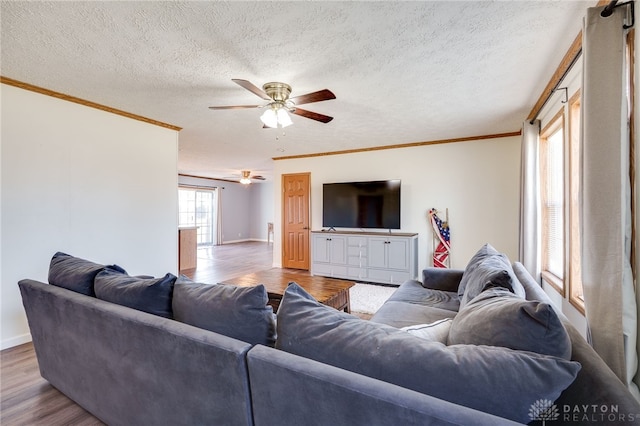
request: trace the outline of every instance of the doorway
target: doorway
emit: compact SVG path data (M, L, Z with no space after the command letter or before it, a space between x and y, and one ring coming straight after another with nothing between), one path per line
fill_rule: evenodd
M282 207L282 267L287 268L309 270L310 264L310 173L282 174L282 186L283 190Z
M179 227L197 227L197 246L209 246L218 244L216 234L217 208L217 188L209 189L200 189L184 187L179 187Z

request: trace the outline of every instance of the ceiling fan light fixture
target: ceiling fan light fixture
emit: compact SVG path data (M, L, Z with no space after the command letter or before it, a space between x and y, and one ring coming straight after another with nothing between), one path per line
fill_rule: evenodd
M283 128L289 126L293 123L288 113L285 108L281 108L277 110L277 123Z
M278 124L278 118L276 113L273 108L269 108L265 110L265 111L261 116L260 118L264 125L271 128L277 128Z
M251 183L250 175L250 171L242 171L242 177L239 182L242 184L246 185Z
M260 118L264 125L271 128L276 128L280 127L283 128L292 125L293 123L286 109L281 105L273 104L262 114Z

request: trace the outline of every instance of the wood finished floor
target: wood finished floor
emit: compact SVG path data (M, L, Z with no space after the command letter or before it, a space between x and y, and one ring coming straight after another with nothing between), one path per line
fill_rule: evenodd
M4 350L0 354L0 426L25 426L29 425L56 426L68 425L79 426L103 425L103 423L57 390L41 377L32 343L28 343ZM247 274L271 268L273 261L273 247L264 242L244 242L207 248L198 250L198 268L181 272L198 282L217 283Z

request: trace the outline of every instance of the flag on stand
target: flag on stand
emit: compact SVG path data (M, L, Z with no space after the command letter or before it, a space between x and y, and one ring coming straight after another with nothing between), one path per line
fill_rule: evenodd
M429 212L430 221L432 225L434 233L438 240L438 243L433 252L433 267L448 268L448 259L450 251L450 230L448 222L444 221L438 217L436 209L431 209Z

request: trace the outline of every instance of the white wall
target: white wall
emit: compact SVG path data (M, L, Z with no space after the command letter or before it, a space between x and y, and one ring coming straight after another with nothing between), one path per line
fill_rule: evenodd
M158 276L177 271L177 152L178 132L6 85L1 85L1 219L0 234L1 348L9 347L31 340L17 284L20 279L29 278L46 282L50 259L57 250L101 263L117 263L132 274L150 274Z
M260 183L251 185L251 205L250 225L251 229L250 233L252 239L263 241L267 241L267 222L274 222L274 198L273 196L274 186L273 182L262 182Z
M275 228L274 265L281 266L281 174L311 172L311 222L313 231L322 228L322 184L328 182L401 179L401 232L419 232L419 271L432 264L432 232L427 217L428 210L434 207L444 213L448 207L451 230L452 268L464 268L470 258L484 243L488 242L514 260L518 257L520 149L521 137L501 138L344 154L275 161L274 196L275 203L274 218Z

